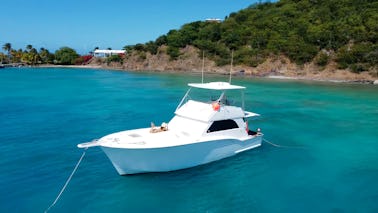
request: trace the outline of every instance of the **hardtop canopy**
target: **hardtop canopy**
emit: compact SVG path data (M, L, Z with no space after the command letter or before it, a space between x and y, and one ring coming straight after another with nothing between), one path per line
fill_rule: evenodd
M230 83L226 82L211 82L209 83L189 83L188 86L195 88L205 89L214 90L231 90L244 89L246 88L242 86L232 85Z

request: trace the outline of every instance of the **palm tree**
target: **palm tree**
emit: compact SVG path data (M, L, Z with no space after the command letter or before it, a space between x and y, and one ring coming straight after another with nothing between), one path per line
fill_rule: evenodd
M34 65L38 62L40 58L38 53L36 49L34 48L33 47L30 51L30 52L32 56L32 64Z
M94 56L95 51L100 49L98 48L100 47L96 46L93 51L91 55Z
M40 49L39 56L41 60L42 63L48 63L49 58L50 54L50 52L46 49L42 47Z
M33 48L34 47L30 44L29 43L26 47L27 50L31 51Z
M17 50L13 49L12 48L9 52L9 56L10 54L9 60L13 63L17 63L18 61L17 54Z
M3 46L3 50L8 51L10 51L12 46L11 43L5 43Z
M0 64L1 66L3 62L6 58L6 55L4 53L0 52Z
M19 49L16 51L15 50L13 54L12 52L13 60L13 61L19 63L17 62L21 62L22 57L23 53L23 51L21 48Z
M12 50L12 46L11 43L5 43L2 48L4 48L2 49L8 52L8 57L9 59L11 48Z

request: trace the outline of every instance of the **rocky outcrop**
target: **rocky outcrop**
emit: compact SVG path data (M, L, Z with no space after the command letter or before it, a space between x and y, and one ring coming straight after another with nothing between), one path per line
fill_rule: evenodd
M285 77L302 79L323 80L340 81L363 82L373 83L375 79L369 72L354 73L347 70L338 69L337 64L331 61L324 67L319 67L313 62L302 65L298 65L290 61L287 57L281 55L279 56L272 56L256 67L242 66L238 65L233 67L233 74L237 75L267 77L271 76L276 77ZM166 53L167 46L163 46L158 49L157 55L153 55L148 52L138 52L136 51L131 54L127 54L122 64L120 63L112 63L108 64L103 61L102 64L103 68L139 71L181 72L201 72L202 68L202 59L199 55L199 50L192 46L188 46L180 50L181 54L177 60L171 60ZM230 71L230 65L222 66L217 66L214 61L209 60L205 56L204 65L204 72L211 73L228 74ZM98 59L95 63L99 63Z

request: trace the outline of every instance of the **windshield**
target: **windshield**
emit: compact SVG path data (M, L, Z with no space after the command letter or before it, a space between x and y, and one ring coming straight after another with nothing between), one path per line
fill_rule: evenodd
M243 91L241 90L213 90L194 88L190 88L187 92L186 94L177 108L178 108L185 103L190 100L199 101L199 102L208 103L219 102L224 105L230 105L240 107L244 109L243 102Z

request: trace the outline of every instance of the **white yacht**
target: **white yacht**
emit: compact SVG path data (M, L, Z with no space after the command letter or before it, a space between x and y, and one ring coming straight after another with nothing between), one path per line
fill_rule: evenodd
M183 98L175 111L175 115L169 122L157 127L151 123L151 127L139 129L129 130L113 133L91 142L78 144L78 148L87 148L96 146L100 146L110 160L117 171L121 175L152 172L164 172L188 168L222 159L261 146L263 134L258 130L254 131L248 130L248 119L260 116L252 112L244 111L244 92L245 87L235 85L225 82L212 82L210 83L188 83L189 89ZM238 103L230 99L232 93L238 93L240 98Z

